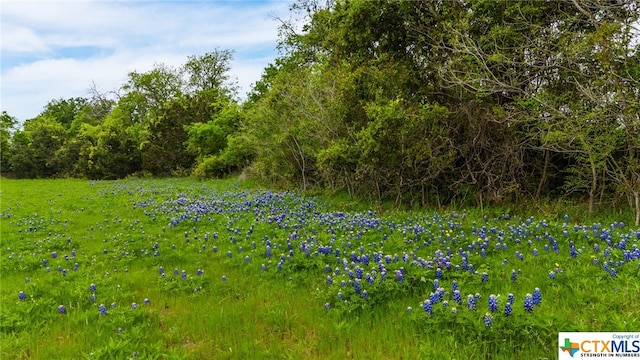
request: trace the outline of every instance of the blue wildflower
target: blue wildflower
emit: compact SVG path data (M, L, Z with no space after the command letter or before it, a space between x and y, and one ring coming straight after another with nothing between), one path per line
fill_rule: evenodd
M458 304L461 304L461 294L459 290L457 289L452 292L454 301Z
M505 304L504 315L506 317L510 316L512 311L512 304L511 302L507 302L509 303Z
M91 285L90 283L89 289L92 293L96 291L96 285L92 283Z
M481 276L481 281L484 282L488 282L488 277L489 277L487 273L485 272L483 272Z
M513 304L515 300L515 298L514 294L510 293L509 293L507 297L507 302Z
M65 306L63 305L59 305L58 308L58 312L61 314L66 314L67 311Z
M26 296L23 291L20 291L18 294L19 299L23 301L26 299Z
M498 300L496 295L492 294L489 297L488 302L489 308L491 312L494 312L498 311Z
M534 311L533 310L534 304L533 296L529 293L525 295L524 306L525 311L530 312Z
M137 309L137 305L134 301L131 306L132 310L136 310Z
M537 286L534 290L533 295L533 304L536 305L540 305L541 303L542 297L540 289Z
M104 304L100 304L98 308L101 315L107 315L106 306Z
M361 289L360 282L357 278L354 282L354 289L356 294L360 294L361 293Z
M512 269L511 275L511 279L514 283L517 279L517 274L515 270L516 269Z
M432 314L432 304L430 300L425 300L423 303L423 307L426 313L430 315Z
M473 295L469 294L467 297L467 305L468 309L475 311L476 310L476 306L475 299Z
M493 319L491 314L490 313L486 313L484 316L484 322L486 327L488 328L492 326L492 323Z

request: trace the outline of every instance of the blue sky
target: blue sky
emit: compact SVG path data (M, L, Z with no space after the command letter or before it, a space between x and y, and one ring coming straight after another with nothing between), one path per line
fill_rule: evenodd
M251 1L247 0L223 1L3 1L0 5L1 35L1 74L0 109L22 121L37 116L49 101L54 99L89 96L88 90L94 82L98 89L105 92L115 90L123 84L131 71L146 72L158 63L176 67L183 65L189 55L202 55L217 48L235 51L230 73L240 87L240 97L244 97L252 84L259 79L263 69L277 57L278 23L274 17L289 19L289 8L293 0Z

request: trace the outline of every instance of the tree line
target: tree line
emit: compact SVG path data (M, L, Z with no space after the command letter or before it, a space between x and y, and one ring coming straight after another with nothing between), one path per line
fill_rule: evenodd
M304 189L321 188L413 206L455 202L480 205L524 198L558 197L574 194L589 199L589 211L600 200L628 201L640 223L640 10L639 1L520 1L472 0L430 1L300 0L292 6L289 19L281 19L279 57L265 69L245 101L239 102L229 76L232 50L219 50L190 58L178 70L161 64L144 73L132 72L116 97L94 92L91 97L51 101L38 117L26 121L21 129L11 131L16 119L2 113L2 172L19 177L70 176L106 180L136 175L217 177L240 171L278 186Z

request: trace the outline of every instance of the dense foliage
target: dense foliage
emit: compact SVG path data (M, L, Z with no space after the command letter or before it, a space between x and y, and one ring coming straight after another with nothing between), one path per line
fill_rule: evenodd
M134 174L172 175L193 173L201 177L221 176L239 170L284 187L323 188L410 205L456 202L481 206L513 199L575 194L589 198L590 211L597 199L628 200L640 224L640 65L639 4L636 0L543 2L539 1L338 1L300 0L292 8L290 21L283 21L279 58L264 70L263 77L241 105L234 98L234 88L229 82L231 51L221 50L190 58L180 70L159 65L147 73L131 73L119 96L110 101L101 96L51 101L37 118L28 120L20 131L5 131L16 122L3 113L2 170L20 177L76 176L97 179L119 178Z

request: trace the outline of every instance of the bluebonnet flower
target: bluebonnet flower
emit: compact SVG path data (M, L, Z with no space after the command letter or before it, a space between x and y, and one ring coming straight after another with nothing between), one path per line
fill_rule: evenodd
M329 310L331 306L329 302L328 302L326 303L325 304L325 309L328 310Z
M116 303L114 302L111 303L111 308L116 308Z
M58 312L61 314L66 314L67 311L65 306L63 305L59 305L58 308Z
M525 295L524 304L524 308L527 312L531 312L533 311L534 303L533 296L529 293Z
M484 322L486 327L488 328L492 326L493 317L492 316L490 313L486 313L484 316Z
M354 285L354 289L356 294L360 294L361 292L360 280L356 279L355 278Z
M570 255L572 258L576 258L578 254L577 250L576 249L574 246L571 246L570 249Z
M504 315L506 317L510 316L512 311L512 304L513 303L509 302L505 304Z
M507 297L507 302L513 304L515 300L515 298L514 294L510 293L509 293Z
M374 282L374 279L370 273L367 273L365 276L366 281L371 284L375 283Z
M343 300L343 294L340 292L338 292L337 296L339 300Z
M553 280L554 278L555 280L555 271L550 271L549 274L549 278Z
M245 257L245 262L248 263L252 260L250 258L247 254Z
M512 269L511 275L511 279L514 283L517 279L517 274L515 270L516 269Z
M537 286L534 290L533 295L533 304L536 305L540 305L541 303L542 297L540 289Z
M364 298L365 300L369 298L369 294L368 294L367 290L363 290L362 293L363 300Z
M445 300L442 302L442 306L444 307L448 307L449 306L449 302Z
M92 283L91 285L90 283L89 289L92 293L96 291L96 285Z
M396 280L399 282L403 282L404 280L404 275L402 271L400 270L395 270Z
M436 279L434 279L433 284L434 291L437 291L440 286L439 281Z
M104 304L100 304L98 308L101 315L107 315L107 313L106 308Z
M137 305L134 301L131 306L132 310L136 310L137 309Z
M454 291L458 290L458 284L456 280L453 280L452 283L452 291Z
M93 302L97 301L95 300L97 299L95 294L92 294L90 298L91 301Z
M73 271L77 271L79 269L79 265L78 263L74 263Z
M457 289L452 292L452 293L454 301L459 304L461 303L461 294L459 290Z
M617 277L617 273L615 267L614 269L613 267L609 269L609 273L612 278L616 278Z
M407 307L407 312L412 312L413 310L414 309L410 306Z
M456 307L452 307L451 311L453 314L457 314L457 308Z
M331 276L327 276L326 281L327 285L331 285L333 284L333 280L332 280Z
M532 252L534 257L537 257L538 256L538 252L537 248L534 248Z
M164 268L161 266L160 266L158 271L160 275L163 275L165 272Z
M147 298L145 298L143 302L146 304L150 304L150 300Z
M227 278L224 274L221 278L222 281L226 281L227 279Z
M268 270L267 269L266 265L264 263L261 265L261 269L264 271Z
M182 279L186 279L187 278L187 274L186 270L182 270L181 275Z
M430 316L432 313L432 304L430 300L425 300L423 303L423 307L426 313L428 313Z
M174 268L173 274L176 276L179 275L179 271L178 268Z
M475 300L473 295L469 294L467 297L467 305L468 309L475 311L476 309L476 305Z
M492 294L489 297L488 302L489 308L491 312L494 312L498 311L498 300L496 295Z
M488 282L488 274L485 272L483 272L481 276L481 281L484 282Z
M437 278L441 278L442 276L442 269L438 267L436 270L436 276Z
M212 248L212 252L215 253L219 252L218 251L218 250L217 246L213 246Z
M20 291L18 294L19 299L23 301L26 299L26 296L23 291Z
M51 255L53 259L57 258L57 252L53 251L51 254Z
M230 258L232 258L232 252L230 251L227 252L227 257Z

